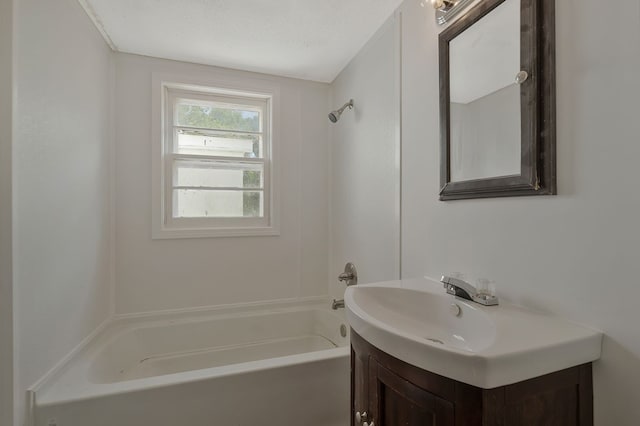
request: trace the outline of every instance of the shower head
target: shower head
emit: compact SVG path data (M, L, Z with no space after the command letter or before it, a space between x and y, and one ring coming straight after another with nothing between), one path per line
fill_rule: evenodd
M346 108L352 109L354 105L353 99L350 99L350 100L337 110L330 112L328 115L329 120L333 123L335 123L339 120L341 115Z

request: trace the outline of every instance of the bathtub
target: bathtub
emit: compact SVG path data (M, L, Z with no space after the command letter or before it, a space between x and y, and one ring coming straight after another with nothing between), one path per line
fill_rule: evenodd
M154 315L115 319L36 388L32 404L32 423L36 426L236 426L259 424L263 426L293 426L307 424L322 426L343 426L349 424L349 337L343 311L333 311L324 303L253 306L249 309L234 309Z

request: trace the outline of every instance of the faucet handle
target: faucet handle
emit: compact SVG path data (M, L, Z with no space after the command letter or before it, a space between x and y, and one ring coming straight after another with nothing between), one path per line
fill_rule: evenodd
M356 285L358 280L357 271L354 264L349 262L345 265L344 272L337 277L340 282L345 282L347 286Z
M477 303L487 306L494 306L499 304L499 301L497 297L493 295L483 293L479 293L477 294L472 296L472 300Z
M344 272L340 274L339 275L338 277L339 281L345 281L350 280L354 278L354 276L352 273L348 273Z

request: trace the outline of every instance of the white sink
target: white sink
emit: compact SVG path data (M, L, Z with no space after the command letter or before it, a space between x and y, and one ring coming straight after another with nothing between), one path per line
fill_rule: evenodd
M504 303L497 306L483 306L446 294L441 284L428 280L405 280L349 287L344 295L348 321L355 332L378 348L403 361L432 372L475 386L488 389L522 381L599 359L601 351L602 333L561 319ZM459 307L460 315L455 315Z

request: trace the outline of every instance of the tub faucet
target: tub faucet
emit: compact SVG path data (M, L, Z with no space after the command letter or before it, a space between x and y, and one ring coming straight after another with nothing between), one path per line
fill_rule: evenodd
M440 281L442 282L447 293L461 298L487 306L498 305L498 299L496 296L480 291L474 286L461 279L447 276L442 276Z

